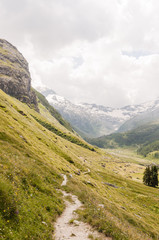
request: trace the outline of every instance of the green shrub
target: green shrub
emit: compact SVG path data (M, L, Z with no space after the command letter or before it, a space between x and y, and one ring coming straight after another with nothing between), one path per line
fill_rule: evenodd
M90 150L93 151L94 151L96 150L92 147L79 140L79 139L70 135L68 135L55 128L55 127L50 124L39 119L32 115L33 118L44 127L50 131L63 138L75 144Z

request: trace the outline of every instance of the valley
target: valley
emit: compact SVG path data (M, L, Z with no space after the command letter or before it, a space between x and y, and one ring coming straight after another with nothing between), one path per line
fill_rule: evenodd
M1 146L0 150L1 162L1 193L5 201L5 205L1 204L0 233L2 239L52 239L53 225L57 218L64 211L64 203L62 195L57 189L61 189L61 184L63 180L62 173L67 175L68 180L67 185L62 187L65 191L77 196L84 206L84 208L77 211L80 220L88 223L107 237L114 239L157 239L159 230L158 216L158 189L145 186L142 182L142 175L146 161L141 166L142 159L135 160L129 156L125 156L107 151L98 149L92 151L86 148L75 144L51 132L43 126L38 123L32 116L54 125L56 120L50 121L54 118L46 110L49 120L17 100L8 96L1 91L0 98L1 123L0 128L1 133L0 142ZM72 134L61 125L60 130L68 134ZM129 179L130 171L135 171L134 175Z
M113 169L113 165L115 165L115 169L114 167L113 171L125 177L142 183L143 181L143 173L145 169L145 166L152 165L159 165L159 159L156 159L144 158L140 155L136 153L136 149L132 148L119 148L115 149L106 149L105 151L110 154L116 159L116 163L114 164L109 163L109 168ZM118 158L118 162L117 160Z
M95 104L83 103L75 104L61 96L57 95L53 90L46 88L48 87L39 88L39 90L46 98L51 105L60 112L63 117L69 122L70 122L72 126L82 137L86 138L96 138L116 132L125 132L133 129L147 123L158 120L159 116L159 99L155 99L155 100L139 104L140 105L131 105L120 108L113 108L108 106L104 106Z
M4 40L0 40L1 69L3 73L0 77L1 88L0 93L0 239L9 240L62 240L63 236L58 235L63 229L63 223L68 226L74 222L71 211L75 210L76 221L86 227L86 235L78 237L78 238L126 240L159 240L159 187L154 188L144 185L142 181L144 171L147 165L154 164L158 165L157 151L158 143L158 123L148 124L126 133L119 133L101 137L100 141L103 145L98 147L92 142L83 140L75 130L46 99L43 95L31 88L31 79L26 61L16 48ZM145 138L147 145L139 146L148 148L153 145L153 152L149 150L145 157L136 153L137 144L145 144ZM74 239L77 233L73 231L63 240ZM65 214L69 220L59 223ZM116 149L107 147L111 142ZM148 143L147 138L155 141ZM57 222L61 228L57 231ZM98 144L100 139L94 139ZM105 149L98 148L104 146ZM87 232L88 227L91 232Z

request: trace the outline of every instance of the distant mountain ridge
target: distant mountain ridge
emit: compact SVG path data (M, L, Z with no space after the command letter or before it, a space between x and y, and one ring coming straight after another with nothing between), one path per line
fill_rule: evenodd
M107 136L102 136L98 138L88 139L87 140L89 143L97 146L101 148L116 148L127 147L125 148L131 147L135 147L137 153L143 155L144 157L149 156L155 158L159 158L159 121L157 122L151 122L147 124L143 124L143 125L134 129L133 130L122 133L114 133Z
M107 107L100 105L84 103L78 104L74 104L69 101L63 97L58 95L52 90L45 88L40 90L41 93L44 94L50 104L57 109L66 120L71 123L73 127L81 136L86 137L93 138L102 136L110 134L117 131L126 131L133 128L133 125L130 129L129 124L125 124L129 121L133 121L134 118L143 114L149 114L149 112L156 111L159 109L159 99L141 104L137 105L131 105L120 108L115 108Z
M131 118L122 125L118 130L118 132L123 132L132 130L143 125L151 122L158 121L159 119L159 99L156 100L151 102L149 102L149 108L145 111L139 114L138 114L132 118Z

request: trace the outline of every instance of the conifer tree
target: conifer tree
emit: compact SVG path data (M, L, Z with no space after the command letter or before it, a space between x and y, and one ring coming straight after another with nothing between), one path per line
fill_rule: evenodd
M152 166L151 169L151 186L153 187L158 186L158 170L156 166Z
M147 167L146 168L144 172L143 180L144 184L150 186L151 180L151 171L149 166Z
M144 172L143 180L144 184L150 186L154 187L158 186L158 170L156 166L151 166L151 169L150 166L149 166L147 167L146 168Z

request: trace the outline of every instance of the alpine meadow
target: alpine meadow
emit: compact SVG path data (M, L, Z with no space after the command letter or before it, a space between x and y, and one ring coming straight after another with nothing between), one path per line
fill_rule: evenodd
M141 140L136 136L140 132L140 136L148 130L143 127L140 131L135 130L132 140L132 131L128 134L116 133L120 140L114 135L108 136L106 140L94 139L88 139L89 143L82 139L73 126L66 120L59 113L47 100L41 93L31 87L31 79L27 62L17 48L2 38L0 44L0 161L0 239L13 240L40 240L77 239L81 240L88 239L142 240L159 239L159 190L157 182L153 184L147 182L147 178L143 181L145 169L149 166L157 173L159 162L158 157L154 158L154 153L149 155L148 151L145 156L136 153L136 144L143 144L138 147L138 153L150 143L145 135ZM60 231L56 225L59 218L63 219L68 208L71 209L79 199L81 205L66 223L67 229L71 226L71 231L68 238L63 237L57 238ZM83 239L79 238L77 228L82 223L87 228ZM158 135L151 134L156 125L152 125L150 137L152 142L159 140ZM100 149L96 144L103 148L111 145L111 149ZM158 153L158 148L153 151ZM91 229L89 234L87 229Z

